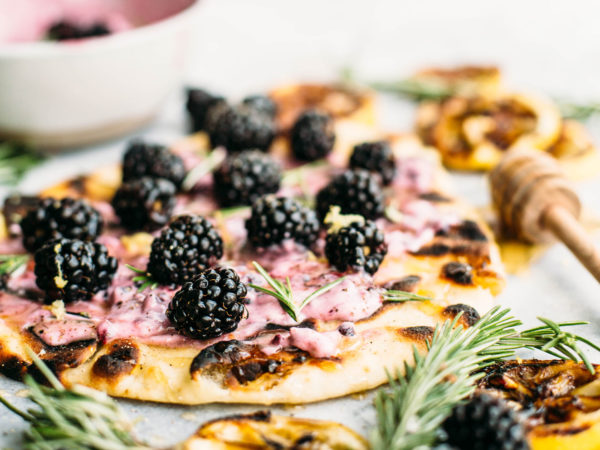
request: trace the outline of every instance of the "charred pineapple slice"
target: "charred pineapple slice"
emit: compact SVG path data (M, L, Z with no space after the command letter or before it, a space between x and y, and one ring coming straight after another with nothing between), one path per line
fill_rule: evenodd
M485 375L478 384L478 389L510 400L517 406L532 412L528 420L528 440L533 450L547 450L570 449L584 450L600 449L600 373L590 373L583 363L576 363L572 361L552 360L513 360L499 363L485 369Z
M488 170L495 166L505 151L510 148L523 146L545 150L557 140L561 130L561 117L557 108L550 100L530 94L510 93L491 96L452 97L439 104L426 102L420 106L417 115L416 130L425 142L438 148L441 153L444 164L457 170Z
M190 450L201 449L205 450L218 449L228 450L255 449L284 449L363 450L368 448L366 441L353 431L335 422L303 419L281 416L273 416L268 412L259 412L254 414L234 416L209 422L204 425L191 437L176 448L183 450Z
M375 117L374 96L370 91L362 90L346 86L331 84L290 84L272 90L269 95L277 105L277 121L281 131L289 130L301 112L310 108L316 108L328 112L336 121L348 120L370 126L375 125Z
M434 67L425 69L418 72L410 78L410 80L427 85L435 86L438 90L449 92L455 95L470 97L472 96L489 95L494 94L500 90L502 79L500 70L494 66L482 66L466 65L449 68Z

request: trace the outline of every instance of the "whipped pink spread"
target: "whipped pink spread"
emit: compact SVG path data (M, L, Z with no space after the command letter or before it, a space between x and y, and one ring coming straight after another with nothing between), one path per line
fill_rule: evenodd
M175 290L165 287L139 292L132 279L136 274L126 267L125 262L141 268L147 265L147 257L130 257L121 241L122 232L110 227L99 239L120 261L119 269L109 290L98 294L90 301L81 301L66 305L66 314L58 317L42 302L43 294L36 288L32 265L23 273L12 278L9 283L11 293L0 292L0 319L32 333L48 345L55 346L91 339L105 342L121 338L135 338L142 342L163 346L190 346L201 349L219 341L234 339L255 344L266 354L272 354L291 345L319 358L332 357L338 353L340 342L360 338L352 324L375 313L382 305L382 288L377 286L373 277L364 273L341 274L300 245L290 241L266 250L256 251L247 245L244 221L250 212L243 211L226 217L215 218L214 223L220 230L226 242L226 254L220 263L233 267L245 283L268 287L265 281L254 269L251 262L258 261L274 279L283 280L289 278L295 304L300 305L307 296L319 288L345 275L344 280L306 305L299 313L296 321L289 316L273 296L248 288L246 316L234 332L209 340L194 340L181 335L172 327L165 314ZM377 224L384 230L388 247L388 257L401 258L406 252L415 251L432 239L437 231L455 224L459 219L418 196L432 189L433 170L427 161L411 158L398 160L399 174L391 188L395 192L399 220L380 219ZM177 213L206 214L216 208L207 185L191 196L181 196L177 205ZM310 173L310 181L303 188L313 194L328 180L330 172L320 170ZM21 249L18 238L0 243L1 251ZM95 204L109 223L112 219L112 213L108 204Z

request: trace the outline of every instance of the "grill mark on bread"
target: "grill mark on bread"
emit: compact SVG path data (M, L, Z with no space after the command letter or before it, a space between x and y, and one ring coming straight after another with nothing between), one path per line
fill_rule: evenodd
M121 375L125 375L131 373L138 363L140 354L139 349L135 343L127 340L120 340L110 344L108 353L99 357L94 364L92 371L95 376L106 378L115 378Z
M437 192L433 191L431 192L423 193L419 195L419 199L426 200L431 202L440 203L447 203L452 201L451 199Z
M465 263L455 261L451 261L443 266L441 272L441 277L448 280L461 285L474 285L473 280L473 271L471 266Z
M459 303L447 307L442 311L442 315L449 318L453 319L460 313L462 313L460 320L465 326L469 327L475 325L479 321L480 317L479 313L472 307L468 305Z
M433 327L425 326L414 326L412 327L406 327L398 329L398 333L402 336L418 342L423 343L433 337L434 329Z
M408 275L397 280L389 282L384 285L384 288L391 290L399 290L409 292L413 292L421 280L421 277L417 275Z

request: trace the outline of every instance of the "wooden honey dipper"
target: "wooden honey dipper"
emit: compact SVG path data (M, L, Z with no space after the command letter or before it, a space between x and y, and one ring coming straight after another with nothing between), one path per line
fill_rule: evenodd
M500 162L492 171L489 178L493 202L498 213L501 224L518 238L530 243L546 243L557 239L563 242L599 282L600 280L600 253L579 221L581 206L579 199L566 179L555 159L549 155L538 150L515 149L506 153Z

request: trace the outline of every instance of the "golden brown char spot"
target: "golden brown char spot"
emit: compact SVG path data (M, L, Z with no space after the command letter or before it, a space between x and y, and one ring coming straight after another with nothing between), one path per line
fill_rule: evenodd
M456 261L451 261L442 267L440 276L444 279L449 280L457 284L462 285L474 285L473 280L473 271L471 266L465 263L460 262Z
M391 290L397 290L409 292L414 292L414 291L421 280L421 277L417 275L408 275L399 279L391 281L385 284L384 287Z
M94 364L92 371L95 376L106 378L115 378L119 376L131 373L138 363L140 354L139 348L132 342L127 340L119 340L109 345L108 353L99 357Z
M21 380L27 371L28 363L17 356L3 351L0 348L0 373L9 378L16 380Z
M402 336L418 342L423 343L429 340L433 337L434 329L433 327L425 326L415 326L411 327L407 327L398 329L398 334Z
M455 304L447 307L442 311L442 315L449 318L454 319L458 314L462 313L459 322L468 327L472 326L479 321L480 317L479 313L472 307L468 305L464 304Z
M589 429L592 426L589 424L585 424L583 425L575 425L568 427L560 426L562 427L536 427L531 433L537 437L564 436L576 435L575 434L581 433Z
M433 191L431 192L423 193L419 195L419 198L428 201L436 203L444 203L451 202L451 199L442 195L442 194Z

